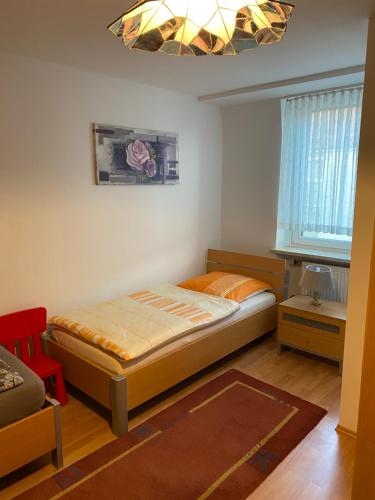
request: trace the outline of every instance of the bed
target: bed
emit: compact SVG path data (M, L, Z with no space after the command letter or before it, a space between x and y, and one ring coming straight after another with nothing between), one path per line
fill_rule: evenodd
M66 380L110 410L112 414L112 429L115 435L120 435L127 431L128 425L127 412L225 356L276 328L277 324L277 303L285 298L286 274L285 260L261 257L209 249L207 257L207 272L220 271L248 276L267 282L273 287L270 293L265 292L241 304L238 311L211 325L194 331L132 362L122 364L112 357L106 355L99 349L66 334L58 328L50 329L46 338L46 348L49 354L62 363Z
M25 365L21 361L11 354L5 349L0 346L0 359L2 360L22 377L22 383L10 389L0 393L0 428L25 417L41 409L45 402L45 388L42 380L38 377Z
M62 466L62 460L60 426L59 403L54 400L47 401L43 381L37 376L19 359L0 346L0 358L11 370L16 372L19 379L19 384L0 393L0 449L7 452L0 454L0 478L29 462L47 453L52 451L52 461L57 468Z

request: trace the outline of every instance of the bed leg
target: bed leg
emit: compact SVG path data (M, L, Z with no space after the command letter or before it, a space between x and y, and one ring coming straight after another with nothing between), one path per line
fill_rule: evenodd
M54 407L55 429L56 441L56 448L52 452L52 462L56 469L60 469L63 465L63 454L62 445L61 422L61 408L60 404L57 400L53 399L48 399L49 403Z
M282 354L283 350L283 345L279 342L277 342L277 352L280 356Z
M113 434L119 437L120 436L128 431L128 419L127 396L127 380L125 376L121 375L116 375L111 377L110 390L112 418L112 430Z

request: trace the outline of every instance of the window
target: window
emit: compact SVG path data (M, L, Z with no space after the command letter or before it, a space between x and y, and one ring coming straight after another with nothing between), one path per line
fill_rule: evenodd
M277 243L278 248L287 246L295 247L325 248L349 251L351 246L361 115L363 87L355 87L282 100L282 147L280 177L278 216Z

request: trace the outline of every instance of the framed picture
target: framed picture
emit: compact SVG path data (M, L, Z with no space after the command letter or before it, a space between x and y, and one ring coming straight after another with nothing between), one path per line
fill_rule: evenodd
M118 185L128 185L145 184L154 185L175 184L179 183L178 140L178 134L152 131L98 124L94 124L95 149L96 153L96 176L97 184Z

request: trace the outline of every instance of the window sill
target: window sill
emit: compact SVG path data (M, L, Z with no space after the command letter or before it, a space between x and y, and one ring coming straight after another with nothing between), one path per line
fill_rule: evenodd
M323 263L345 267L350 267L351 256L350 253L321 250L322 249L317 250L299 247L282 247L272 249L271 252L279 256L281 256L287 259L310 262Z

